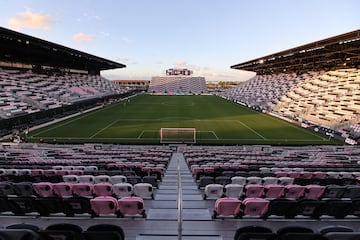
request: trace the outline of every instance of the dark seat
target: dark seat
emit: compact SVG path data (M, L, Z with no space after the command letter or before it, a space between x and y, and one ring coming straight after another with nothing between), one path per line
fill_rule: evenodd
M38 210L39 214L42 216L49 216L50 214L59 213L65 213L63 199L60 197L42 197L36 199Z
M214 178L209 176L204 176L200 178L198 186L199 190L201 188L205 188L205 186L209 184L213 184L214 182Z
M40 230L39 226L30 224L22 223L18 224L13 224L6 227L6 229L26 229L31 230L35 232L38 232Z
M64 223L59 223L61 224L56 224L48 226L46 229L39 232L44 239L47 240L59 240L57 239L66 240L83 240L82 236L82 232L83 232L82 228L76 225L72 224Z
M37 199L33 196L24 196L22 197L9 197L8 200L8 204L11 211L16 215L24 215L28 213L34 213L34 212L38 213L38 208L36 200Z
M27 229L0 229L0 240L42 240L42 239L39 234L31 230Z
M90 199L86 197L71 197L69 198L65 198L63 199L64 205L64 211L67 216L73 216L76 214L89 214L93 216L94 216L94 213L91 208Z
M158 180L156 176L145 176L142 178L142 182L145 183L150 183L153 187L157 188L158 187L158 183L157 180Z
M322 235L318 233L313 233L315 232L311 229L299 226L288 226L290 227L285 227L278 230L277 232L278 236L278 240L323 240L323 239Z
M325 240L356 240L360 239L360 232L329 232L323 235L323 236Z
M312 199L303 199L298 201L298 215L308 216L312 218L317 219L322 215L324 214L325 202L325 201L318 200Z
M275 240L277 236L277 234L272 232L272 230L268 228L259 226L247 226L238 229L235 234L234 240L250 240L254 239L259 240Z
M123 229L120 227L115 225L107 224L99 224L97 225L91 226L87 229L88 230L83 232L83 238L86 240L97 240L101 239L112 240L123 240L125 239Z
M298 208L297 202L296 200L286 199L272 199L270 202L267 214L266 215L267 217L273 215L279 216L283 216L286 218L294 218L298 213L297 206Z
M331 225L329 226L328 226L321 228L318 230L320 234L324 235L325 234L332 232L353 232L353 229L349 227L345 226L337 225Z
M350 214L353 208L351 200L329 199L331 200L327 200L326 203L325 214L332 216L336 218L343 218Z

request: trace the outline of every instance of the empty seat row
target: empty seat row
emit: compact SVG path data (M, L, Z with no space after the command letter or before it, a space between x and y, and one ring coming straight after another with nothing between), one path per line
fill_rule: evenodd
M6 214L12 213L17 216L30 215L50 216L53 214L57 214L53 216L59 216L60 213L70 217L77 215L82 216L84 215L93 217L107 215L119 217L130 216L135 216L139 215L143 217L146 217L144 205L144 200L140 197L133 196L129 197L124 197L119 199L109 196L102 196L93 198L79 197L59 198L61 197L43 197L25 196L23 197L0 197L0 212Z
M320 185L308 185L304 186L293 184L286 185L274 184L263 185L257 184L239 185L241 184L228 184L224 186L220 184L209 184L205 186L203 198L206 199L212 198L213 199L219 198L225 196L229 197L242 198L254 197L259 198L277 198L300 199L342 199L340 198L349 199L356 199L360 198L360 186L356 185L341 186L335 185L322 186Z
M222 176L216 177L204 176L200 178L198 185L199 189L204 187L208 184L215 183L225 185L230 183L243 185L252 184L259 184L263 185L272 184L277 184L284 185L293 184L294 180L294 178L286 177L279 177L281 178L273 177L263 177L265 178L257 177L249 177L233 176L235 177Z
M17 240L21 239L32 240L64 239L81 240L94 240L102 238L106 239L119 240L125 240L124 232L122 228L118 226L109 224L103 224L93 225L84 230L80 226L72 224L65 223L61 223L50 225L43 229L38 226L34 225L21 223L22 224L15 224L7 226L5 229L0 229L0 239L9 240Z
M119 183L115 184L107 183L99 183L95 184L89 183L68 183L64 182L56 183L45 182L33 183L25 182L21 183L1 182L0 185L0 196L36 196L43 197L58 196L62 197L79 196L87 197L100 196L108 196L121 197L135 195L140 197L153 199L154 195L154 187L149 183L138 183L134 185L127 183Z
M261 226L247 226L239 228L235 233L234 240L249 240L253 239L270 240L295 240L293 239L302 240L349 240L360 239L360 231L353 231L353 229L346 226L331 226L324 227L316 231L309 228L298 225L289 226L283 227L275 231L269 228Z
M346 178L340 179L331 178L321 179L317 178L307 179L303 178L281 177L259 177L253 176L249 177L235 176L234 177L222 176L216 177L204 176L199 179L198 185L199 189L204 188L207 184L214 183L225 185L230 183L243 185L252 184L259 184L263 185L274 184L286 185L291 184L305 185L314 184L326 186L327 185L344 185L342 186L349 185L356 185L354 184L360 185L360 179L350 179Z
M74 175L66 175L62 177L64 182L73 183L111 183L113 184L127 182L133 184L144 182L145 183L150 183L155 187L159 186L158 185L158 180L159 180L157 176L146 176L142 177L138 176L133 176L115 175L111 176L105 175L99 175L95 176L91 175L84 175L80 176Z
M286 218L293 218L296 216L317 219L321 217L329 217L338 219L352 216L353 217L360 217L360 199L352 200L330 199L326 200L304 199L300 200L290 199L277 199L249 198L245 198L243 201L236 198L225 197L225 198L216 199L213 214L213 218L222 217L242 218L243 217L256 217L266 219L273 216L280 216Z

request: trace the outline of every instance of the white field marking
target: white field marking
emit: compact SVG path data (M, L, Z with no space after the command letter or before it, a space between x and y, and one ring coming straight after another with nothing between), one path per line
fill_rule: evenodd
M114 104L108 107L99 109L98 111L94 111L88 114L83 115L85 116L78 117L74 116L74 119L69 121L62 124L57 125L53 127L42 131L31 136L36 136L46 132L50 131L59 127L61 127L78 120L89 116L99 112L100 111L104 111L102 110L108 109L117 105L118 104Z
M159 118L155 120L164 121L198 121L198 119L195 119L183 117L166 117L162 118Z
M117 120L116 120L112 122L103 128L98 131L92 135L90 136L90 140L91 139L101 132L113 125L119 121Z
M318 138L323 140L327 140L327 139L320 136L310 131L306 130L301 127L300 128L301 131L314 136ZM300 130L295 126L297 125L295 125L283 120L287 125L298 130ZM273 117L273 116L266 114L265 115L266 117L271 118ZM281 119L274 117L274 118L278 120L282 120Z
M209 132L213 134L215 136L216 140L220 140L216 134L215 131L196 131L196 133L200 132L198 133L205 132ZM206 140L212 140L210 139L203 139Z
M167 106L178 106L179 104L178 103L170 104L172 103L163 102L160 104ZM181 106L191 107L195 106L195 103L193 102L186 104L181 104Z
M233 139L216 139L218 141L276 141L295 142L305 141L314 142L326 142L331 141L328 139L319 140L309 139L267 139L265 140L257 138L255 139L241 139L235 138ZM129 138L109 137L103 137L101 138L94 138L97 140L110 140L114 139L125 140L158 140L161 138L139 138L141 139L135 138ZM33 139L57 139L76 140L90 140L90 138L80 137L33 137ZM203 140L210 140L214 141L216 140L212 138L213 139L200 139ZM155 131L153 130L145 130L148 131Z
M147 132L159 132L159 130L143 130L139 135L137 138L137 139L141 139L144 133ZM151 139L149 138L144 138L147 139Z
M264 140L268 140L266 138L259 133L248 126L239 120L236 120L236 121L247 128L254 133L259 136Z

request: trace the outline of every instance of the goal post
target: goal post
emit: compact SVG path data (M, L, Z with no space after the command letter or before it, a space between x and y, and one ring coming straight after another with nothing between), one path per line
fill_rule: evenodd
M196 128L161 128L160 131L160 143L196 143Z

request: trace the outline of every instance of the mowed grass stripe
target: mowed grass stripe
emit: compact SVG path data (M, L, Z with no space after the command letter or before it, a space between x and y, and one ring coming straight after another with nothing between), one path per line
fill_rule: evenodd
M241 143L287 144L291 142L301 144L318 144L328 139L321 135L314 133L282 120L250 109L215 96L160 96L140 95L127 102L112 105L104 108L42 129L36 130L29 134L35 138L48 138L61 140L70 139L82 142L110 141L123 143L130 142L144 143L146 137L146 142L159 143L159 129L163 127L186 127L195 128L199 131L215 133L199 134L198 143L228 143L232 144ZM325 143L340 143L331 139Z

